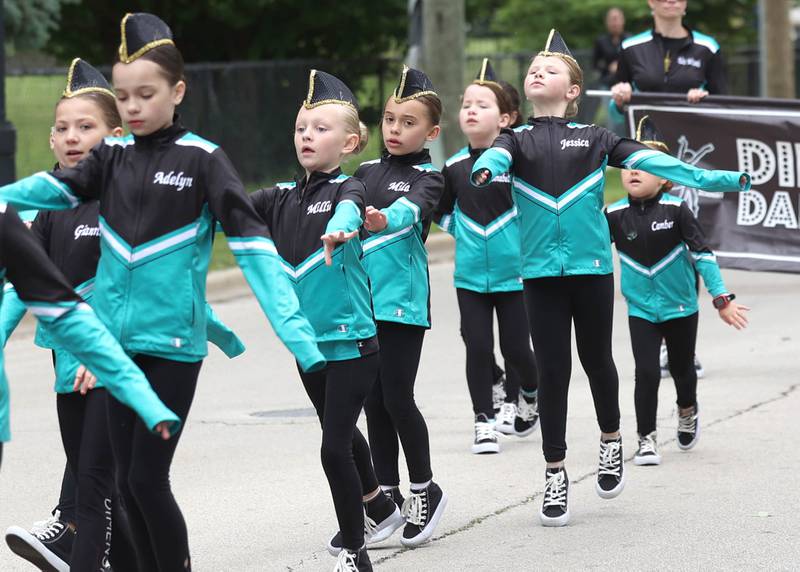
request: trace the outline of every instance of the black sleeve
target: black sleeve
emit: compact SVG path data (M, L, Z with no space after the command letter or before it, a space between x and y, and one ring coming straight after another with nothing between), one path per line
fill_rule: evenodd
M438 204L442 195L444 184L444 179L442 173L437 171L425 172L413 182L410 189L405 198L417 205L420 210L420 219L428 219L432 214L434 209Z
M687 204L684 202L679 206L680 210L678 219L681 235L683 240L688 246L690 251L700 253L700 252L713 253L708 244L707 239L698 221Z
M5 212L0 212L0 259L2 266L6 269L8 279L14 286L21 300L27 303L34 302L50 304L57 304L61 302L80 302L80 298L73 290L67 280L51 261L42 247L11 207L5 207Z
M366 213L366 188L363 181L355 177L350 177L341 184L338 195L337 204L346 201L350 201L354 203L358 209L362 220L364 220Z
M628 51L624 49L621 49L619 55L617 68L616 72L611 81L611 85L622 82L632 83L632 79L628 59Z
M272 213L275 199L279 190L275 187L258 189L249 195L250 200L257 214L268 227L272 218Z
M453 212L455 206L456 196L456 189L453 180L453 175L446 165L443 169L442 174L444 181L444 185L441 197L433 212L433 221L440 224L442 217Z
M713 95L724 95L728 94L728 86L727 75L725 70L724 59L720 50L714 53L706 66L706 90Z
M51 215L51 211L39 211L31 224L30 230L49 256L50 253L50 239L52 223Z
M108 145L104 142L101 142L91 149L89 154L74 167L61 169L50 172L51 176L68 186L73 193L85 199L99 199L104 185L104 172L111 159L114 152L114 147Z
M603 212L605 216L608 225L611 243L615 242L614 241L614 230L611 215L608 211L607 206L603 208Z

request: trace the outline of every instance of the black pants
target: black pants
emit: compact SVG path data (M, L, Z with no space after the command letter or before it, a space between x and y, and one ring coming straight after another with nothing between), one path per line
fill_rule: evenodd
M380 349L380 369L377 381L365 404L369 437L376 473L381 486L398 486L400 482L398 464L399 451L398 436L402 443L411 482L421 484L432 479L429 439L427 425L415 402L414 389L425 331L424 327L379 321L377 326Z
M538 375L536 361L530 345L530 332L526 316L523 292L481 293L459 288L457 294L461 319L461 334L466 346L466 373L474 414L484 414L490 419L494 417L492 398L494 351L493 318L497 313L501 352L509 370L508 375L519 381L525 391L532 392L538 388Z
M493 352L491 363L492 375L495 382L501 377L505 375L504 389L506 394L504 402L517 404L520 390L520 376L509 365L504 363L504 365L508 370L507 372L500 367L497 362L496 357Z
M140 354L133 360L144 373L153 389L163 403L180 417L183 429L166 441L148 429L135 412L109 395L108 402L109 427L116 471L117 486L128 516L141 572L171 572L191 569L187 529L183 516L171 490L169 476L170 467L191 406L202 362L186 363Z
M322 428L321 460L331 491L344 547L357 551L364 543L363 495L377 489L379 485L372 466L369 446L356 424L366 399L375 381L379 364L378 353L345 361L330 362L323 371L311 373L300 372L303 385L317 412Z
M66 470L62 483L61 499L67 499L65 504L74 503L74 515L70 518L61 515L62 520L75 523L78 531L70 559L70 567L75 570L99 570L108 559L112 562L115 570L136 570L135 553L131 543L126 516L117 497L113 480L113 459L109 437L107 415L107 394L105 389L97 388L84 396L78 393L57 394L57 410L62 441L67 459Z
M67 461L64 468L58 503L53 511L53 515L57 509L60 513L60 517L62 521L75 524L76 520L75 512L76 508L76 500L75 495L76 489L76 485L72 470Z
M675 383L678 408L692 408L696 403L697 376L694 364L694 359L698 321L698 312L689 316L660 323L653 323L637 317L629 317L629 324L633 354L635 361L635 389L634 394L638 435L647 435L656 429L656 423L660 377L659 353L662 338L666 341L669 363L669 369Z
M547 462L560 462L566 457L566 443L565 439L569 383L571 375L571 328L574 321L578 354L584 370L589 378L598 424L602 432L611 433L619 430L618 377L611 350L613 317L613 274L540 278L524 280L525 299L535 352L541 359L539 366L539 406L544 455Z

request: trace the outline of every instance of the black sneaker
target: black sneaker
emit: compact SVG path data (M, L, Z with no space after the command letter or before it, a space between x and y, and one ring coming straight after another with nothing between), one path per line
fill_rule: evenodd
M500 447L494 422L489 420L484 413L476 415L474 423L474 438L471 450L473 454L484 454L499 453Z
M364 546L356 552L349 549L342 550L338 556L337 562L332 572L372 572L373 568L367 552L366 546Z
M382 492L391 500L395 503L400 511L405 500L398 486L395 486L388 489L382 489Z
M680 449L684 450L688 450L694 447L699 439L700 431L698 405L694 405L693 412L687 415L678 415L677 442Z
M552 527L557 527L564 526L569 523L570 515L568 505L568 500L569 480L565 468L558 468L546 469L546 481L542 506L540 512L540 521L543 526Z
M30 531L18 526L10 526L6 532L6 542L11 550L20 557L30 562L40 570L47 572L70 572L69 561L76 533L70 528L66 522L60 520L60 515L57 510L53 517Z
M638 466L653 465L659 465L661 461L661 456L658 452L657 447L656 431L654 431L644 436L639 436L638 448L634 457L634 464Z
M446 506L448 497L435 482L431 482L426 488L419 492L411 491L403 506L403 512L406 522L401 542L406 547L416 547L428 541L432 536L440 520Z
M539 420L538 405L538 393L530 398L520 393L519 403L514 423L514 434L520 437L524 437L529 435L535 431Z
M622 440L620 436L619 438L613 440L600 442L600 449L598 473L596 484L596 492L601 498L608 499L614 498L620 494L624 488L625 480L622 447Z
M364 536L366 544L374 544L388 539L393 533L404 525L405 521L400 511L391 498L384 494L379 494L372 500L364 504ZM330 540L327 547L328 552L334 556L338 556L342 550L343 546L341 532L339 531Z

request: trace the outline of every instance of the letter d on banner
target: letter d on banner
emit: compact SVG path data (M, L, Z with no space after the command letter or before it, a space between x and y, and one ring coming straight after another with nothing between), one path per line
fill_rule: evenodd
M746 139L737 138L737 143L736 141L739 170L747 172L751 174L751 182L752 186L760 185L768 182L774 176L776 169L776 161L774 153L769 146L762 142L754 139ZM758 158L758 169L754 169L754 156Z

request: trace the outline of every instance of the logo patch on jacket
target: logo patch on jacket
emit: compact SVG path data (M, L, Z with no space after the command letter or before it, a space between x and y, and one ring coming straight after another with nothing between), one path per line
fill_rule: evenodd
M324 201L319 201L307 207L307 215L329 212L332 210L332 203L329 199Z
M81 224L75 228L74 233L74 239L77 240L82 237L100 237L100 232L99 227L94 227L87 225Z
M690 66L700 69L702 66L702 62L699 60L691 57L679 56L677 59L677 64L685 66Z
M406 193L410 191L410 183L403 181L396 181L389 184L388 189L390 191Z
M192 187L193 179L192 177L186 177L182 171L176 174L173 170L167 173L160 171L155 174L153 183L156 184L176 187L176 191L182 191L183 189Z
M561 149L564 150L569 147L584 147L588 148L590 145L590 141L587 139L563 139L560 141L561 145Z

